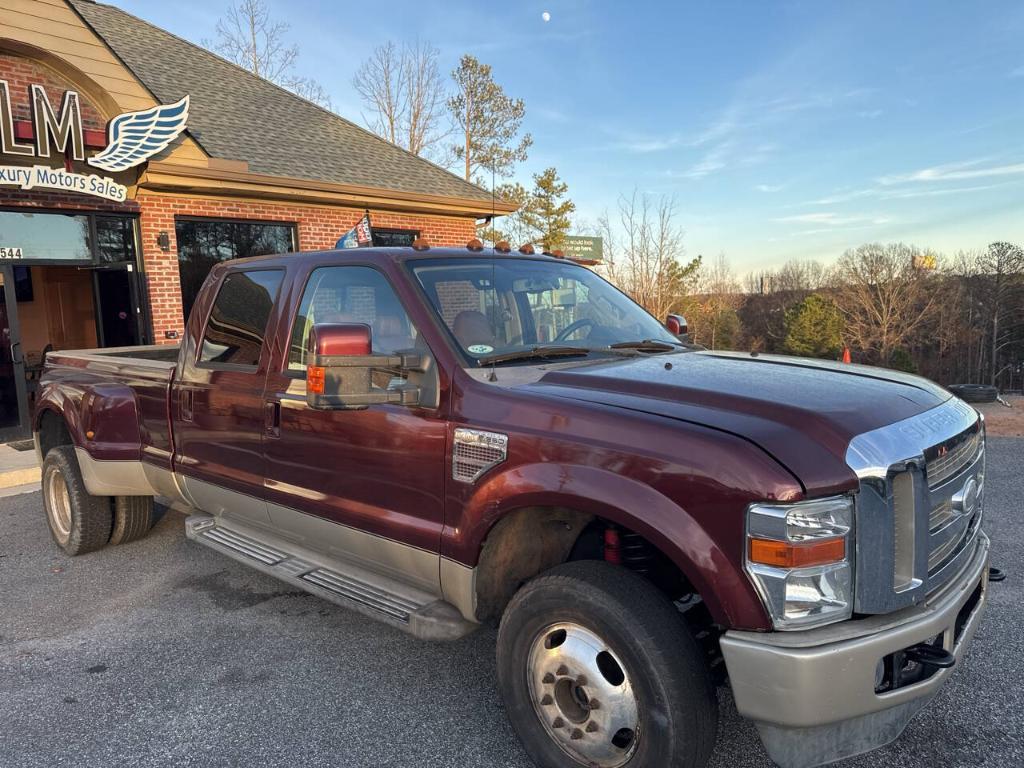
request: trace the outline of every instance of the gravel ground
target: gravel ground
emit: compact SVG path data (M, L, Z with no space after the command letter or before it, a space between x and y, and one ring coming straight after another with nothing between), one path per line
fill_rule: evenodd
M38 492L0 500L0 766L499 766L506 768L529 765L505 719L495 684L494 631L484 630L453 644L429 644L297 591L185 540L181 515L167 513L147 540L74 559L65 558L50 541ZM1010 571L1006 582L992 585L990 605L969 656L950 683L895 744L842 766L948 767L952 766L1024 766L1024 696L1022 692L1024 549L1019 499L1024 498L1024 439L990 439L987 530L994 540L994 562ZM727 691L721 691L722 718L714 767L770 766L752 727L737 716Z

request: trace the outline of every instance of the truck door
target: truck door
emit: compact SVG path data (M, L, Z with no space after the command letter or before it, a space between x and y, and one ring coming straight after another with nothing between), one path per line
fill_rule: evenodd
M282 319L280 337L289 339L268 376L266 398L269 419L264 438L266 461L266 494L273 523L311 548L326 551L436 591L438 584L438 551L443 518L445 423L437 408L373 405L364 410L320 411L307 408L305 396L306 341L313 324L325 322L361 322L371 326L374 353L383 354L412 349L429 352L384 273L372 266L322 266L312 268L295 283L301 296L294 317ZM387 387L391 373L380 372L376 384Z
M264 525L268 522L266 503L262 497L264 472L261 440L264 426L263 396L270 356L265 340L275 309L284 273L282 268L227 271L210 306L209 300L198 302L192 311L206 316L205 324L191 323L172 405L175 443L175 465L184 478L185 488L198 507L211 514L224 514Z

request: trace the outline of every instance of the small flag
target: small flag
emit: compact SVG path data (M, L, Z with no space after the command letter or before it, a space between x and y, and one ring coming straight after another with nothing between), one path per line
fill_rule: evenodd
M372 245L373 235L368 210L355 226L340 238L338 240L335 247L338 249L342 249L362 247L368 247Z

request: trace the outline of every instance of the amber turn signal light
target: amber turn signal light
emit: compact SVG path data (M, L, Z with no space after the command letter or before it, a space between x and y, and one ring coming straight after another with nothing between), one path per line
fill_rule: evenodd
M307 367L307 392L311 392L315 394L323 394L325 390L325 383L326 373L324 367L314 366L311 365Z
M749 557L751 562L782 568L795 568L828 564L842 561L846 554L844 538L834 538L822 541L796 544L772 540L752 538L749 545Z

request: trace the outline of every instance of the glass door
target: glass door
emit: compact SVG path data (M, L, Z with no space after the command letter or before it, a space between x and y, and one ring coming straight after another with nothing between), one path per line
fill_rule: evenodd
M13 270L12 266L1 266L0 271L0 280L2 284L0 300L0 443L26 436L29 431L29 412L26 395L25 361L22 354L18 322Z
M139 345L143 343L142 315L134 265L122 263L117 265L105 265L94 268L94 291L96 308L97 336L100 347L122 347Z

